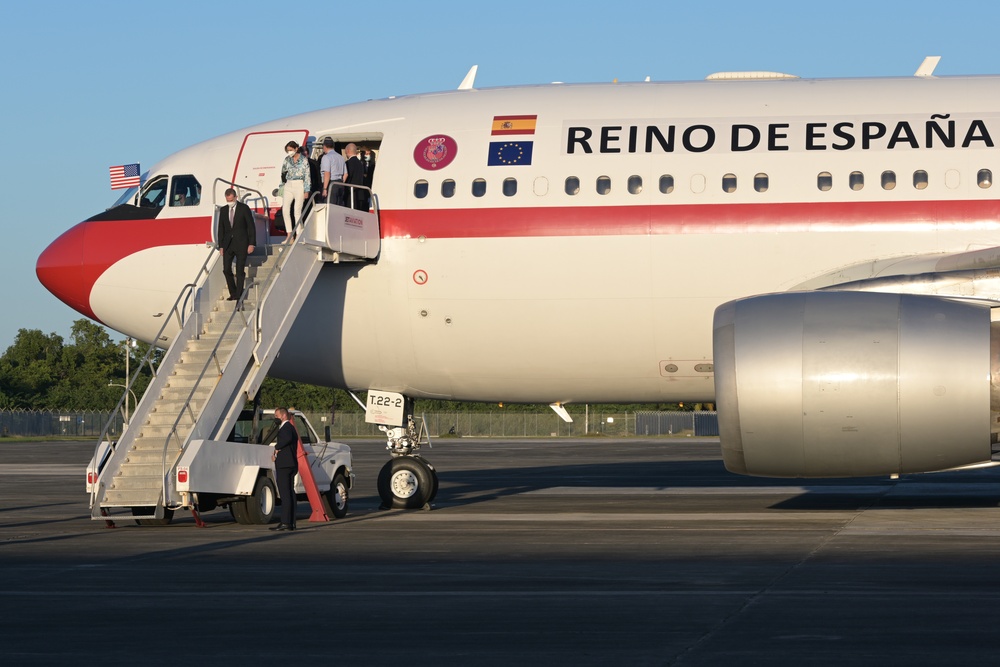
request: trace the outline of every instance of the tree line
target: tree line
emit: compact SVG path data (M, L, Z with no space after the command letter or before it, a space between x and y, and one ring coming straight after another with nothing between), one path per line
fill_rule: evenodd
M39 329L20 329L13 344L0 356L0 410L22 409L113 410L121 398L126 380L126 364L133 375L149 351L149 346L143 343L128 344L129 339L114 341L105 328L86 319L78 319L73 324L68 342L55 333L45 334ZM362 412L361 408L346 391L268 377L261 386L260 397L262 406L291 406L308 411L327 411L333 406L344 412ZM434 400L417 400L415 412L485 412L498 410L536 412L548 410L547 405L480 403ZM701 405L669 404L591 405L590 410L609 412L700 409ZM140 398L152 376L149 367L142 367L133 390ZM582 414L586 407L574 404L566 407L572 414ZM154 363L158 363L163 351L154 350Z

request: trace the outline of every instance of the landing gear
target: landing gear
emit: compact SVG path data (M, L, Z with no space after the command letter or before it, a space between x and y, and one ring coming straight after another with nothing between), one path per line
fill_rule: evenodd
M416 509L427 508L436 495L438 487L438 478L432 466L419 456L402 456L388 461L379 473L378 488L384 509Z
M383 509L428 509L436 496L439 486L438 476L433 466L416 453L425 440L429 443L429 436L421 420L419 428L412 414L406 416L406 426L395 427L379 426L387 437L387 448L393 458L382 467L378 479L378 489Z

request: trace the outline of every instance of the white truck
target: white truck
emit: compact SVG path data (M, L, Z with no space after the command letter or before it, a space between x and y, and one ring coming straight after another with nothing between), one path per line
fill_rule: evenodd
M234 519L240 524L267 524L273 519L278 504L272 455L278 424L271 410L262 410L256 416L252 410L244 410L227 441L194 440L189 443L171 470L176 477L176 486L184 501L181 507L197 508L200 513L227 506ZM347 512L350 491L354 482L351 450L349 446L320 439L302 412L292 410L291 414L310 462L310 468L327 515L332 518L342 518ZM104 442L87 467L87 492L91 494L99 473L114 443ZM139 525L160 525L169 523L176 508L167 508L163 519L135 519ZM296 475L296 497L305 498L306 492L301 476Z

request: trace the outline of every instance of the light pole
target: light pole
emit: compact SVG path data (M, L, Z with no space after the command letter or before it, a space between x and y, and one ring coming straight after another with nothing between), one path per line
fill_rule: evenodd
M137 345L136 341L130 337L126 337L123 343L125 351L126 372L125 373L125 385L117 384L110 382L108 386L116 386L127 390L132 396L133 402L133 406L137 406L137 401L134 392L128 386L130 379L130 358L132 349ZM130 412L128 402L128 398L126 395L125 404L125 426L130 422L129 418Z

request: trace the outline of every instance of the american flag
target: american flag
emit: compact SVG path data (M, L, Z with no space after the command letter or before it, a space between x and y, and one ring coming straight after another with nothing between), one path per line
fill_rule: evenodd
M135 187L140 186L140 180L139 163L123 165L110 167L111 190Z

